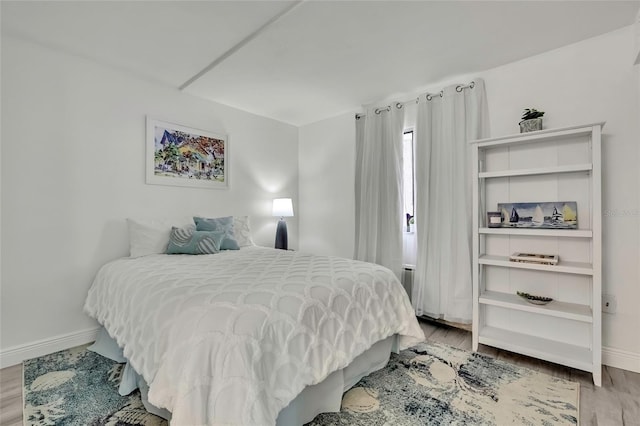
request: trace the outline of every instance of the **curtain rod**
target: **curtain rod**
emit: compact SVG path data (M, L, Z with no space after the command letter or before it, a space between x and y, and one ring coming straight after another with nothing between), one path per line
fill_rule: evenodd
M468 88L472 89L475 87L475 83L476 82L472 81L468 84L464 85L457 85L455 89L458 93L462 92L464 89ZM421 96L416 96L418 97L414 100L403 102L397 102L393 105L400 110L403 106L413 102L418 103ZM425 97L427 101L431 101L435 96L443 97L444 93L444 88L440 92L436 93L426 93ZM391 105L387 105L389 106L377 108L374 110L375 114L379 114L383 112L389 112L391 109ZM356 120L366 116L366 114L356 114L355 116Z

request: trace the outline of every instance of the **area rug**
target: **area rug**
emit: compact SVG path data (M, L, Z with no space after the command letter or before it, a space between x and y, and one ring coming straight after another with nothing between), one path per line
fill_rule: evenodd
M443 344L427 342L393 355L386 367L364 378L343 396L342 409L339 413L326 413L318 416L307 426L350 425L359 426L390 425L503 425L507 424L530 425L578 425L579 384L513 365L482 354L466 352ZM115 425L119 426L138 425L152 426L167 425L167 421L146 412L137 391L127 396L120 396L117 391L123 366L87 350L82 346L24 362L24 425Z

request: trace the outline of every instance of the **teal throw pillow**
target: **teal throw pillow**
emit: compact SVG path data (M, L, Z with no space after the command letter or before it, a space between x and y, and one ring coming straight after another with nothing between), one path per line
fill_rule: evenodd
M222 232L223 236L220 247L220 250L239 250L239 245L235 238L234 231L234 221L232 216L229 217L213 218L194 217L194 221L196 225L196 231Z
M194 230L192 227L186 228L182 228L172 227L170 238L166 254L189 254L193 255L210 254L219 253L220 247L224 234L223 232L203 231Z

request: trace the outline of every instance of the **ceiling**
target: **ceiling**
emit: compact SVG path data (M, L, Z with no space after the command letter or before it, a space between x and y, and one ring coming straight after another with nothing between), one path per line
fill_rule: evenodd
M182 89L187 93L295 125L302 125L358 109L361 105L400 94L411 94L454 76L478 72L633 24L640 5L639 1L304 1L88 1L0 2L2 34L24 39L79 56L179 89L196 76L195 80ZM281 18L261 29L264 24L284 13ZM215 66L202 74L217 59Z

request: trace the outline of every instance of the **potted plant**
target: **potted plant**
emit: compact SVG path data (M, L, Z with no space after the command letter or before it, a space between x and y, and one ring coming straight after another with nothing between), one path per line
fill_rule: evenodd
M539 111L534 108L525 108L521 120L522 120L519 124L521 133L542 130L542 118L546 112L542 111Z

